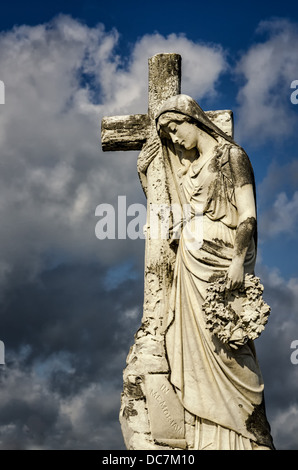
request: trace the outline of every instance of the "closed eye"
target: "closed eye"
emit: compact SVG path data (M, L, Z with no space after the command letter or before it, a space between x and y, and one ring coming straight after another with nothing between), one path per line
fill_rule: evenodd
M170 124L168 127L170 133L175 134L177 131L177 126L174 124Z

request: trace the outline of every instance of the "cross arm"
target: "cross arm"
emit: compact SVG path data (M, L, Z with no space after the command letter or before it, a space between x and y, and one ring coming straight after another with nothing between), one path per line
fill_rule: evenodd
M134 115L130 115L106 117L102 118L101 129L101 137L102 149L103 151L136 150L141 150L149 135L150 123L150 117L146 114L138 114ZM233 135L233 113L229 110L222 110L220 111L207 111L206 113L211 120L228 135L232 137Z
M233 138L234 134L234 123L233 112L230 110L218 110L216 111L207 111L205 112L211 121L224 132L229 136Z
M147 138L150 125L150 117L146 114L137 114L135 115L118 116L108 117L103 117L101 125L101 142L103 151L135 150L141 150Z

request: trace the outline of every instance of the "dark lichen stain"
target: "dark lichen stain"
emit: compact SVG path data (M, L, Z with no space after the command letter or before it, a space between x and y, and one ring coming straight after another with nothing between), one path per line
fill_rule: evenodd
M256 405L251 415L247 418L246 423L246 427L249 432L255 436L256 442L260 445L266 446L274 450L274 446L270 431L270 426L267 420L266 415L264 401L259 405Z
M202 245L201 250L202 250L210 254L215 256L220 257L223 259L229 259L229 258L224 252L224 242L217 239L218 240L211 241L205 240Z
M253 217L249 217L239 224L236 235L235 242L235 247L236 255L241 255L245 249L247 249L254 234L256 227L256 219Z
M137 411L133 408L133 403L131 402L126 406L125 406L123 410L123 414L124 418L128 419L129 418L133 416L134 416L138 415Z
M235 187L241 187L248 184L255 186L253 170L251 163L247 155L243 149L235 145L229 145L231 146L218 147L215 155L212 159L208 167L209 171L214 173L217 175L214 180L209 189L209 203L213 199L223 198L226 199L227 195L224 194L224 187L222 177L226 177L229 181L228 186L229 184Z
M233 181L236 187L241 187L247 184L251 184L254 185L254 178L252 166L250 161L247 155L243 149L235 147L233 147L230 152L229 160L230 162L230 168Z
M215 243L221 246L226 247L233 248L233 244L229 242L216 238L213 239L214 243Z
M209 277L208 282L215 282L219 279L223 277L224 273L221 271L219 271L214 273Z
M227 197L226 198L225 188L222 183L222 177L223 179L222 173L218 172L216 177L210 184L208 190L208 194L206 207L207 209L212 202L213 201L217 201L218 206L219 205L223 204L222 201L226 201Z
M171 285L173 281L174 271L174 267L171 263L167 263L165 267L166 280L167 279L169 281L170 285Z
M211 172L216 173L220 170L221 165L221 161L222 151L218 146L215 150L215 154L213 158L211 160L208 166L208 170Z
M128 380L124 383L124 393L128 396L135 399L140 399L144 397L144 395L141 387L139 383L134 383Z

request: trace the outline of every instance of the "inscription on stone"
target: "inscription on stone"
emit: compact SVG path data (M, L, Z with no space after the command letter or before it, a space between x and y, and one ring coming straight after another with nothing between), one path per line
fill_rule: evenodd
M172 447L186 448L184 417L184 410L172 386L168 380L167 375L163 374L148 374L145 378L145 382L146 394L148 402L150 426L153 439L157 442L160 443L166 444Z

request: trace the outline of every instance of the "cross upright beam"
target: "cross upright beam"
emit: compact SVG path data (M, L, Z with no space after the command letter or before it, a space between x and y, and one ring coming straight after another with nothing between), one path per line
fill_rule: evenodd
M179 94L181 85L181 56L177 54L159 54L149 59L148 63L149 71L148 100L148 113L122 116L104 117L102 120L101 133L102 151L137 150L141 150L143 145L146 141L150 130L151 123L154 118L154 115L165 100L172 96Z

